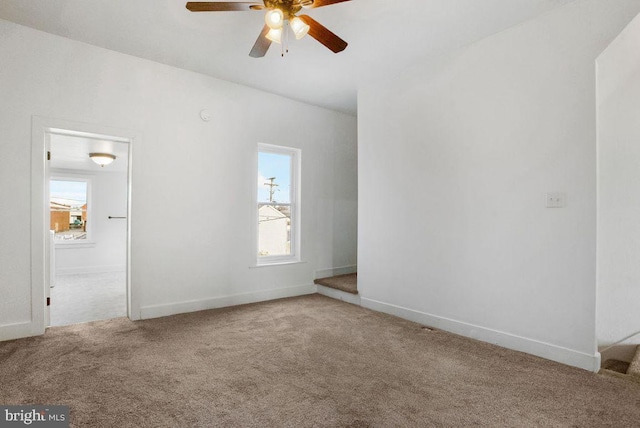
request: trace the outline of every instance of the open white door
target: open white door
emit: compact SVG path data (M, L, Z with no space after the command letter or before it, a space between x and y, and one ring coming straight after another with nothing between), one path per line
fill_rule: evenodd
M46 329L50 325L51 286L53 286L55 271L55 255L54 232L50 230L47 236L45 256L45 304L44 323ZM47 225L50 225L50 171L51 149L50 136L47 132L45 136L46 161L44 171L44 180L45 186L44 190L45 202L45 220Z

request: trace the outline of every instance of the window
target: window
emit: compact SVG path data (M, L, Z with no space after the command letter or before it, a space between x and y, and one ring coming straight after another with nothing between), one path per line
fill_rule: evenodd
M56 243L86 242L88 240L89 208L89 198L90 182L86 179L57 179L50 179L50 229L55 232L55 239Z
M257 178L258 182L257 203L257 254L258 264L266 264L290 262L299 260L299 211L298 194L300 187L300 151L296 149L260 144L258 148L258 165Z

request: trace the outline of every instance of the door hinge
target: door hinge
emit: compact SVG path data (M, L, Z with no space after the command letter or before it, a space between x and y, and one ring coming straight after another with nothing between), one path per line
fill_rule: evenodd
M49 151L47 151L47 160L51 161L49 160L51 160L51 152Z
M46 305L49 306L51 305L51 299L52 298L48 297L46 299Z

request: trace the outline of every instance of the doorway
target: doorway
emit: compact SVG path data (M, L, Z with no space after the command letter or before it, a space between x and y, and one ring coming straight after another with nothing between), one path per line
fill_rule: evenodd
M597 58L597 175L597 273L596 327L598 347L603 363L610 359L628 363L633 360L640 342L640 248L640 221L640 188L638 184L640 159L640 121L640 59L637 54L638 41L640 37L640 15L637 15Z
M66 325L125 316L133 320L140 319L136 293L131 284L130 254L131 240L131 190L132 150L134 142L141 138L136 132L114 128L34 117L32 124L32 332L43 333L48 326Z
M47 164L49 175L50 236L53 241L49 248L50 265L49 326L67 325L126 316L126 274L128 175L129 142L116 141L113 137L89 135L77 136L60 130L48 133L49 153Z

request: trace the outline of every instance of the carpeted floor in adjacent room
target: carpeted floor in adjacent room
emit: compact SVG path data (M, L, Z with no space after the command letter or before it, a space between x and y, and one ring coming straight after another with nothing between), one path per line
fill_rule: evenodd
M103 320L127 316L126 277L126 272L109 272L107 273L97 273L56 276L56 286L51 289L51 326L61 326L97 320Z
M70 404L73 426L110 427L234 427L411 426L456 427L473 425L495 427L627 427L640 425L640 384L602 376L447 333L423 329L419 325L317 295L137 322L120 319L49 329L45 336L0 343L0 404Z

